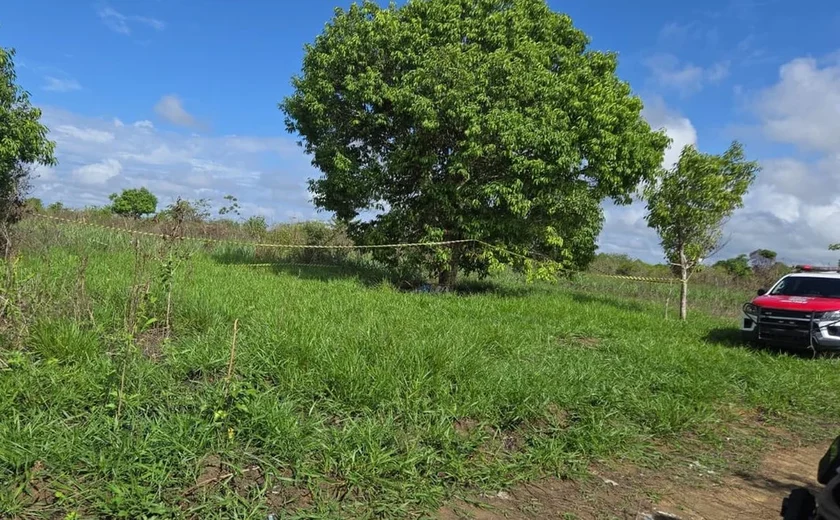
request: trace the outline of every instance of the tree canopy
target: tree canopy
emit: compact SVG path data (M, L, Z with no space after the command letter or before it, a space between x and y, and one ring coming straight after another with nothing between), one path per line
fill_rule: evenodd
M158 201L156 196L150 192L147 188L143 187L137 189L125 189L119 194L111 194L109 198L112 202L110 209L114 213L121 215L130 216L134 218L139 218L146 215L155 213Z
M322 176L309 182L315 204L349 223L349 231L362 243L478 239L501 245L507 251L524 255L534 254L568 268L580 268L592 260L603 219L600 203L605 197L626 204L639 182L654 176L669 140L661 131L653 131L640 115L642 103L616 75L616 55L587 49L589 40L566 15L552 12L543 0L409 0L405 5L382 8L370 1L338 11L312 45L307 46L301 74L293 78L294 93L281 103L289 131L298 133ZM452 249L420 260L433 272L470 271L484 272L497 261L525 266L502 250L482 252ZM398 253L381 251L386 260L397 262Z
M721 242L723 222L737 209L743 205L743 197L753 182L756 174L760 169L757 162L746 161L743 148L738 142L733 142L726 152L720 155L700 153L694 146L685 146L678 162L672 169L666 171L647 187L645 194L648 212L646 217L649 226L657 231L667 259L677 271L682 282L681 317L686 317L687 280L705 258L717 250Z
M14 50L0 47L0 222L13 222L20 217L20 211L24 205L25 195L29 185L31 167L35 165L50 166L56 164L54 153L54 143L47 139L48 129L40 121L41 111L31 105L28 93L16 83L17 79L14 64Z
M775 261L778 255L776 251L765 249L760 249L756 251L755 250L755 254L760 257L764 258L771 261Z
M746 254L741 254L736 257L718 261L714 265L714 267L721 268L728 272L731 275L738 278L745 278L751 274L752 270L748 258Z

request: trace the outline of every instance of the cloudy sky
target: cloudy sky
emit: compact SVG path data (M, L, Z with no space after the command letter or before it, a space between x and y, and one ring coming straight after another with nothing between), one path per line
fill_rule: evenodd
M299 70L303 45L315 39L336 6L347 7L349 0L207 2L161 1L61 2L57 0L32 0L5 6L0 18L0 46L16 48L19 79L41 108L58 148L59 167L39 170L34 194L47 202L60 201L72 206L104 204L110 192L145 184L166 204L177 197L221 199L229 193L239 197L245 215L260 214L275 222L291 219L328 218L311 207L305 179L318 175L286 130L277 103L290 92L289 78ZM552 8L569 13L577 25L591 36L593 48L619 52L620 74L646 102L645 116L655 128L665 128L675 142L665 161L672 163L684 144L696 144L704 151L718 153L734 139L744 142L749 156L760 161L763 169L742 210L727 223L725 257L768 247L790 262L834 263L838 258L826 246L840 240L840 44L840 5L834 0L711 0L703 2L589 0L585 2L550 0ZM616 207L606 204L607 223L599 242L600 248L658 262L662 256L655 234L645 227L643 206Z

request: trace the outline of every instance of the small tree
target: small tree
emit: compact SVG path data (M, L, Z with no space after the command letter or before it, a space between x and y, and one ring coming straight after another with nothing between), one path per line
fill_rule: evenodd
M764 249L760 249L755 252L759 257L769 260L774 263L777 258L777 252L772 250Z
M159 218L166 220L174 220L184 222L203 222L210 218L210 203L208 199L199 199L192 201L179 198L159 213Z
M5 229L6 224L15 223L21 216L33 164L51 166L56 164L54 153L54 143L47 139L48 128L40 123L41 111L31 105L28 93L16 84L16 74L14 64L14 50L0 47L0 224ZM3 232L3 240L8 235Z
M33 197L25 199L24 204L25 209L29 211L36 212L42 212L44 209L43 201L41 199Z
M729 274L738 278L745 278L751 274L752 270L747 255L742 254L736 257L719 261L714 264L714 267L723 269Z
M645 191L648 213L646 217L649 226L657 231L667 258L679 277L681 284L680 318L684 320L687 316L687 296L689 279L704 259L719 248L722 235L722 226L735 210L743 205L743 197L748 190L760 168L756 162L746 161L741 143L733 142L729 149L722 155L701 154L694 146L687 146L683 149L679 160L674 168L662 172L658 179L648 185Z
M138 219L145 215L156 213L157 201L157 197L144 187L137 189L124 189L121 194L111 194L109 198L112 202L111 211L116 214L130 216Z

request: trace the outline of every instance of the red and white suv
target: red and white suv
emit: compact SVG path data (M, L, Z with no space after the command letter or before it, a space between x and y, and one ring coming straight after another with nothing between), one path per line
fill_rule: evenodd
M774 284L769 291L759 290L758 297L743 306L742 333L745 339L760 344L796 348L810 348L823 351L840 350L840 270L833 268L820 268L808 266L798 266L798 272L784 276Z

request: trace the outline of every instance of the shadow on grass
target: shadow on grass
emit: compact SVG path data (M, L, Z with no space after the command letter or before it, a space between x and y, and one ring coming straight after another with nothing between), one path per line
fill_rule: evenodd
M228 265L256 266L277 274L286 274L306 280L314 280L324 282L341 279L355 279L363 286L372 287L387 283L402 291L422 293L443 294L449 291L442 291L418 275L407 276L371 260L362 258L351 258L335 255L306 252L290 255L284 258L256 256L246 251L233 250L210 255L217 263ZM464 279L458 283L453 292L463 296L491 294L503 297L522 297L547 288L541 287L500 283L490 280Z
M548 291L547 287L536 285L527 285L523 281L521 285L516 285L509 283L500 283L492 280L466 279L457 283L455 290L456 293L462 295L478 295L487 294L504 297L525 297L531 295Z
M752 348L742 337L740 329L728 327L730 328L719 328L710 330L704 337L704 341L708 343L719 344L729 347Z
M728 328L719 328L710 330L702 339L707 343L721 345L731 348L738 348L756 352L763 352L783 356L791 356L806 359L812 359L821 355L807 348L792 348L774 345L762 345L751 342L743 338L740 329L730 327Z
M787 494L794 489L801 487L807 488L813 492L818 492L820 488L814 485L810 480L799 475L792 474L782 475L773 478L763 475L756 475L748 472L738 471L734 475L748 483L751 487L768 491L775 493Z
M625 300L618 296L613 297L596 295L580 292L575 292L571 294L572 301L584 305L589 305L593 304L607 306L621 311L638 312L646 312L646 307L638 302Z
M281 258L274 256L257 256L245 251L234 250L214 254L210 256L220 264L231 265L254 266L278 274L286 274L308 280L329 281L340 279L356 279L364 286L375 286L384 282L393 284L397 283L397 278L393 272L386 268L361 259L343 257L339 255L323 254L319 252L302 251L298 254L291 254Z

